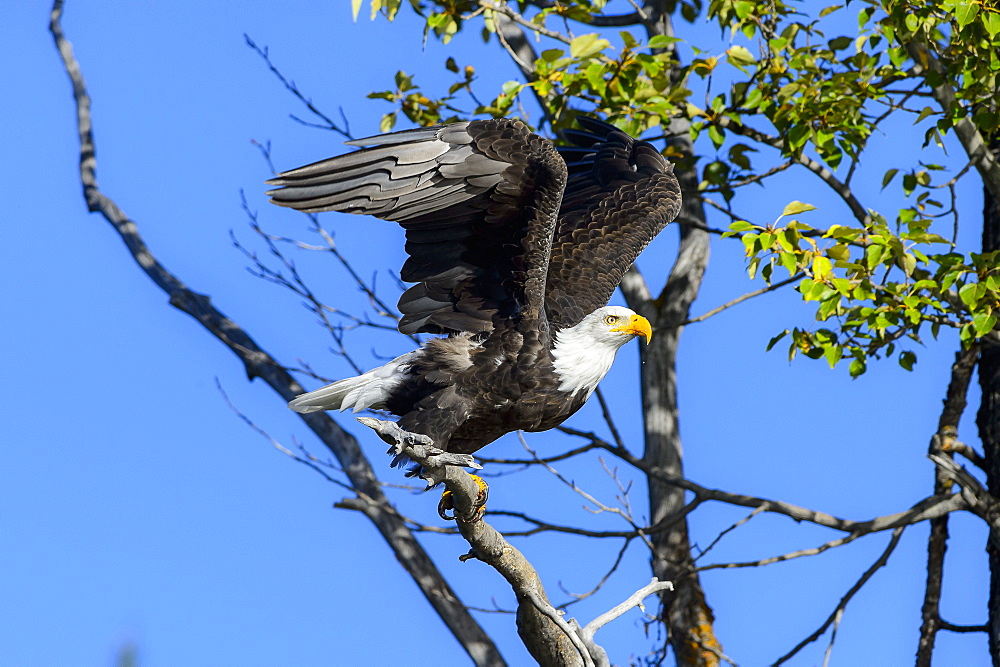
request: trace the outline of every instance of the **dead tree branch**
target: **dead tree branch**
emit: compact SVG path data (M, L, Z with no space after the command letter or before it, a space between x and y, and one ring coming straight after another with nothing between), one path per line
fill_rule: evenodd
M480 467L471 456L449 453L435 447L429 437L404 431L393 422L361 417L358 421L373 429L391 447L390 454L413 461L421 466L421 476L432 486L443 484L450 493L457 527L472 549L466 558L475 558L493 567L511 586L518 601L517 615L519 635L530 653L540 664L567 666L583 665L589 667L610 665L606 652L593 641L593 635L599 628L638 604L649 595L671 587L671 583L655 580L622 603L582 628L574 619L567 620L549 601L538 573L528 560L483 518L481 488L464 467Z

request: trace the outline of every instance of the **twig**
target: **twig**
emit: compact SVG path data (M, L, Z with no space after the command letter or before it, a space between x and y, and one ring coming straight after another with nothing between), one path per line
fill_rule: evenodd
M884 566L900 540L904 527L899 527L894 530L891 538L886 548L881 555L841 599L833 612L817 630L797 645L790 651L773 663L774 667L782 664L790 659L807 645L820 637L831 624L838 624L845 608L853 597L871 578L877 570ZM828 657L830 649L826 650Z
M616 571L622 562L625 554L633 539L630 537L625 539L623 544L611 566L594 587L588 592L579 594L573 593L568 590L560 583L560 589L566 594L574 598L573 600L559 605L558 609L564 609L591 596L599 591Z
M220 380L216 376L215 381L216 387L231 410L249 427L264 438L276 449L299 463L305 465L319 474L327 481L348 490L354 491L351 486L331 476L312 460L301 457L283 445L276 439L257 425L236 406L223 388Z
M720 532L710 544L703 550L699 554L694 560L696 562L708 554L721 540L724 536L753 519L756 516L764 510L759 506L746 516Z
M624 448L624 443L614 422L608 405L603 395L602 388L598 387L595 392L597 398L601 408L604 420L608 427L614 441L618 447Z
M603 440L593 433L580 431L563 426L559 429L571 435L586 438L652 477L687 491L694 493L699 502L712 500L733 505L753 508L761 507L763 511L785 515L797 521L805 521L847 533L869 534L912 524L955 511L970 509L970 503L960 494L946 494L938 496L930 496L919 501L904 511L863 521L854 521L833 516L827 513L784 502L753 496L728 492L700 485L686 478L665 472L661 467L649 464L625 450Z
M351 133L342 109L341 115L346 125L342 128L334 121L327 116L314 105L311 99L307 98L298 88L294 82L287 79L271 61L267 47L260 47L244 32L244 38L248 46L257 53L265 62L271 72L275 75L285 88L304 104L309 111L324 121L325 125L319 125L305 122L292 115L292 118L303 124L322 129L331 130L350 140L354 138Z
M642 601L647 597L662 591L675 589L672 582L663 581L653 578L649 584L634 593L624 601L610 610L598 616L581 629L581 633L589 640L602 627L636 606L642 607Z
M731 569L738 568L759 567L795 559L800 557L818 555L830 549L848 544L863 536L863 534L851 534L844 537L827 542L817 547L799 550L754 561L723 563L714 564L698 567L697 571L704 571L716 569Z
M686 320L683 324L686 325L703 321L723 311L747 300L773 291L802 279L805 274L800 272L792 276L785 280L771 284L763 288L745 294L715 308L700 316Z
M526 19L520 14L513 9L503 0L498 4L485 0L479 0L479 5L498 14L503 15L513 22L524 28L545 36L568 45L570 44L572 40L558 31L554 31Z

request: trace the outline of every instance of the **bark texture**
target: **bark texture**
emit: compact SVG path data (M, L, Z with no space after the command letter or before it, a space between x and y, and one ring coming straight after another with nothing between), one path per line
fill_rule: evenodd
M700 287L709 256L708 233L697 227L681 223L679 227L681 240L677 259L663 292L654 299L637 273L630 273L622 287L630 306L652 322L657 335L641 354L641 383L644 420L644 463L675 477L683 477L683 450L679 431L676 363L681 330ZM663 619L678 665L717 665L721 647L714 634L714 618L693 565L686 518L670 521L685 507L686 501L684 488L651 476L648 488L651 524L655 526L669 521L673 524L668 530L654 532L651 538L655 551L652 560L653 575L659 579L674 582L675 588L662 594ZM678 178L686 199L678 220L704 222L704 212L696 194L697 178L693 172L678 170ZM678 143L690 154L685 121L674 122L669 129L685 139Z
M994 498L1000 498L1000 346L986 338L983 342L979 370L979 379L982 395L977 421L979 432L983 447L987 476L987 489ZM994 667L1000 667L1000 549L991 539L987 545L990 573L990 588L988 602L988 618L987 627L990 654ZM993 197L989 188L984 187L984 202L983 253L1000 250L1000 212L997 199ZM994 155L1000 153L1000 139L993 138L991 149Z

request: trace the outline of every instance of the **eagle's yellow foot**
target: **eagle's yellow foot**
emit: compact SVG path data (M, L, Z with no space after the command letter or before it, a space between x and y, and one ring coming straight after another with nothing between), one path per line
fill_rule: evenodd
M485 480L475 475L471 475L472 479L477 485L479 489L474 507L474 513L468 523L473 523L482 519L485 514L489 488ZM440 517L445 520L455 520L454 510L453 493L449 490L445 490L442 495L438 505L438 512Z

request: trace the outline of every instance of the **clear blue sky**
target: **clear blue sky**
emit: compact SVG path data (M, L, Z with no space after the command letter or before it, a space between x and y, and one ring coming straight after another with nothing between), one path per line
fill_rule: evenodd
M85 210L77 175L77 140L69 85L47 31L46 3L8 2L0 6L0 120L4 146L0 260L4 368L0 390L0 665L112 665L122 646L134 644L142 667L185 665L465 664L466 658L362 516L330 507L345 493L281 454L239 420L215 386L217 380L240 409L282 443L323 450L263 383L247 383L240 363L142 276L111 227ZM262 181L270 175L253 142L272 140L276 166L291 168L342 151L339 137L296 125L287 115L304 113L244 43L243 32L270 48L275 62L332 116L341 105L358 137L373 133L388 105L364 95L388 87L397 68L441 89L438 71L447 55L478 67L484 91L516 75L508 60L469 34L453 50L422 42L416 23L351 22L347 3L68 2L64 24L93 96L99 184L138 224L154 254L192 288L205 294L285 364L302 358L330 377L350 373L295 297L250 275L228 233L258 247L239 204L241 188L269 231L306 238L304 217L267 207ZM844 370L763 351L768 338L786 326L809 325L810 313L791 293L767 296L685 330L679 369L687 475L704 485L780 499L858 520L901 510L928 494L934 470L923 454L935 426L956 340L930 341L912 375L887 361L852 383ZM884 533L821 556L750 570L707 573L703 580L724 647L742 665L774 660L817 627L888 542ZM927 530L925 525L908 529L895 556L848 608L833 653L833 664L907 664L916 648ZM944 614L953 623L976 624L985 620L985 532L976 519L955 515L948 557ZM588 590L612 561L618 546L547 536L515 542L539 568L553 596ZM490 507L529 511L554 521L623 530L622 521L585 512L582 498L536 473L494 480ZM837 535L778 516L760 516L722 541L707 561L751 560L820 544ZM387 272L401 263L402 234L392 225L356 217L330 217L339 245L394 298ZM495 573L479 563L457 563L465 548L458 539L430 535L423 540L469 605L511 607L509 589ZM817 225L845 214L814 180L791 174L744 204L761 222L773 219L791 198L818 204ZM696 315L750 289L739 244L717 244ZM584 623L650 580L647 559L634 544L606 591L570 609ZM605 385L626 438L638 449L635 346L624 351ZM362 313L366 303L330 260L302 256L301 267L328 302ZM617 663L648 652L636 610L598 634ZM941 665L985 664L985 636L940 634ZM703 546L746 512L708 505L692 515L692 539ZM611 505L618 490L593 459L560 468ZM396 336L363 334L350 340L362 366L406 348ZM508 615L480 615L512 664L527 662ZM639 261L652 284L663 280L676 236L668 230ZM982 198L972 182L963 191L963 239L974 249ZM407 513L436 526L435 497L398 495ZM345 416L387 481L400 482L375 441ZM908 148L878 138L871 159L883 161ZM531 445L548 453L571 444L561 437L534 436ZM973 417L979 394L974 387L961 436L975 444ZM488 450L495 456L522 456L519 443L510 437ZM570 424L601 430L592 405ZM792 664L821 663L825 638ZM645 491L637 478L632 501L641 516ZM878 182L860 195L875 198Z

